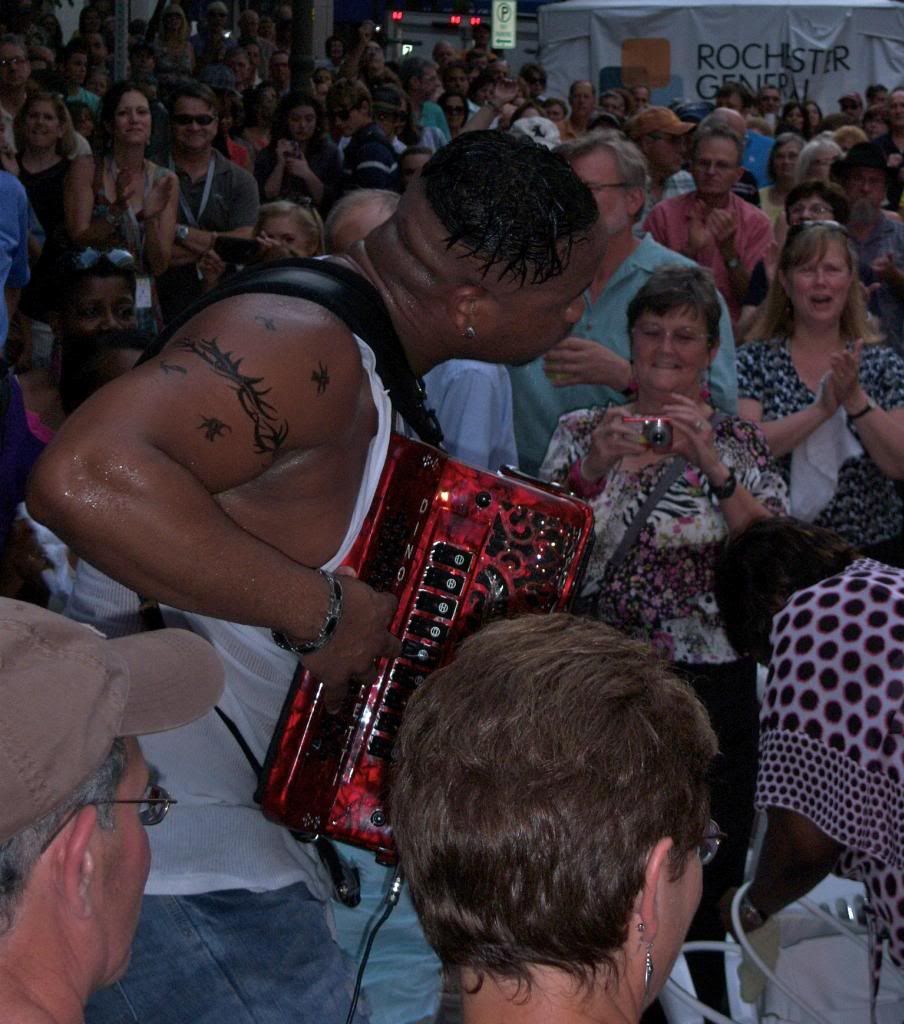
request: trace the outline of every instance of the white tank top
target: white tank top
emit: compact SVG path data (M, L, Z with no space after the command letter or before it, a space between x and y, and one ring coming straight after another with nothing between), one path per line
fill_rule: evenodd
M266 820L253 800L256 780L241 748L214 711L197 721L177 730L144 737L141 742L146 759L160 770L160 782L178 802L160 825L149 831L153 856L146 893L186 895L237 888L260 891L279 889L303 880L320 899L329 897L329 880L313 848L292 839L287 830ZM217 648L226 668L226 687L219 706L233 720L258 760L263 761L289 686L297 667L297 658L274 645L269 630L164 608L167 626L188 628L206 638ZM139 631L135 595L82 561L67 615L91 623L111 635ZM370 443L362 482L346 534L337 552L323 567L331 570L340 564L354 542L373 498L386 456L393 417L389 397L376 374L373 351L355 336L378 415L378 428Z

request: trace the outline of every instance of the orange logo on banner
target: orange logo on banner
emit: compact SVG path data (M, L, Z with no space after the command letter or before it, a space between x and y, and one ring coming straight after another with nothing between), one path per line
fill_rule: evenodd
M635 38L624 40L621 49L622 84L629 88L635 85L645 85L649 88L661 88L669 85L671 77L670 44L668 40L663 38Z

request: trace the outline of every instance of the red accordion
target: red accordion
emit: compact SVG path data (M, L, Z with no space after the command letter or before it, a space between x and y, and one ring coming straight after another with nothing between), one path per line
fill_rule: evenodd
M407 700L429 673L451 659L456 643L489 620L517 613L563 611L575 593L592 538L594 517L588 505L555 487L521 477L491 474L457 462L433 447L392 435L385 467L370 509L346 564L375 589L395 593L399 602L390 630L403 641L400 657L378 662L378 680L369 686L352 686L340 712L326 713L319 681L301 667L294 679L268 753L259 794L265 815L311 839L323 835L374 850L380 862L394 863L396 856L386 810L386 791L393 744Z

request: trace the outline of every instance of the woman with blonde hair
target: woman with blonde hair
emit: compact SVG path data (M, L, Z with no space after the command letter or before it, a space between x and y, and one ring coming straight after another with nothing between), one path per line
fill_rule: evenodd
M739 415L760 425L790 485L792 515L833 530L872 556L902 565L900 535L903 504L893 481L904 479L904 360L888 347L869 343L877 340L868 325L856 254L844 228L835 222L811 221L791 228L762 314L752 333L761 340L740 347L737 359Z
M25 318L23 325L25 345L31 347L30 356L33 365L46 366L51 355L53 336L47 321L48 289L53 289L53 266L65 245L63 187L76 147L75 135L69 112L61 95L39 91L29 95L15 118L14 131L17 148L17 172L41 229L42 238L31 235L32 246L41 250L33 267L31 279L21 295L19 309Z
M195 57L193 47L189 41L190 29L189 22L182 8L177 4L171 4L164 10L161 21L161 34L159 39L153 43L156 57L156 76L164 84L177 78L192 76L195 68Z

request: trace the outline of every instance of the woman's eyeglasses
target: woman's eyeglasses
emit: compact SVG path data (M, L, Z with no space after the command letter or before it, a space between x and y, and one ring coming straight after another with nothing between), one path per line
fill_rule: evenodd
M722 841L727 838L727 834L721 831L718 825L714 820L710 819L707 826L702 840L698 847L698 854L700 859L701 865L705 866L712 862L716 855Z

